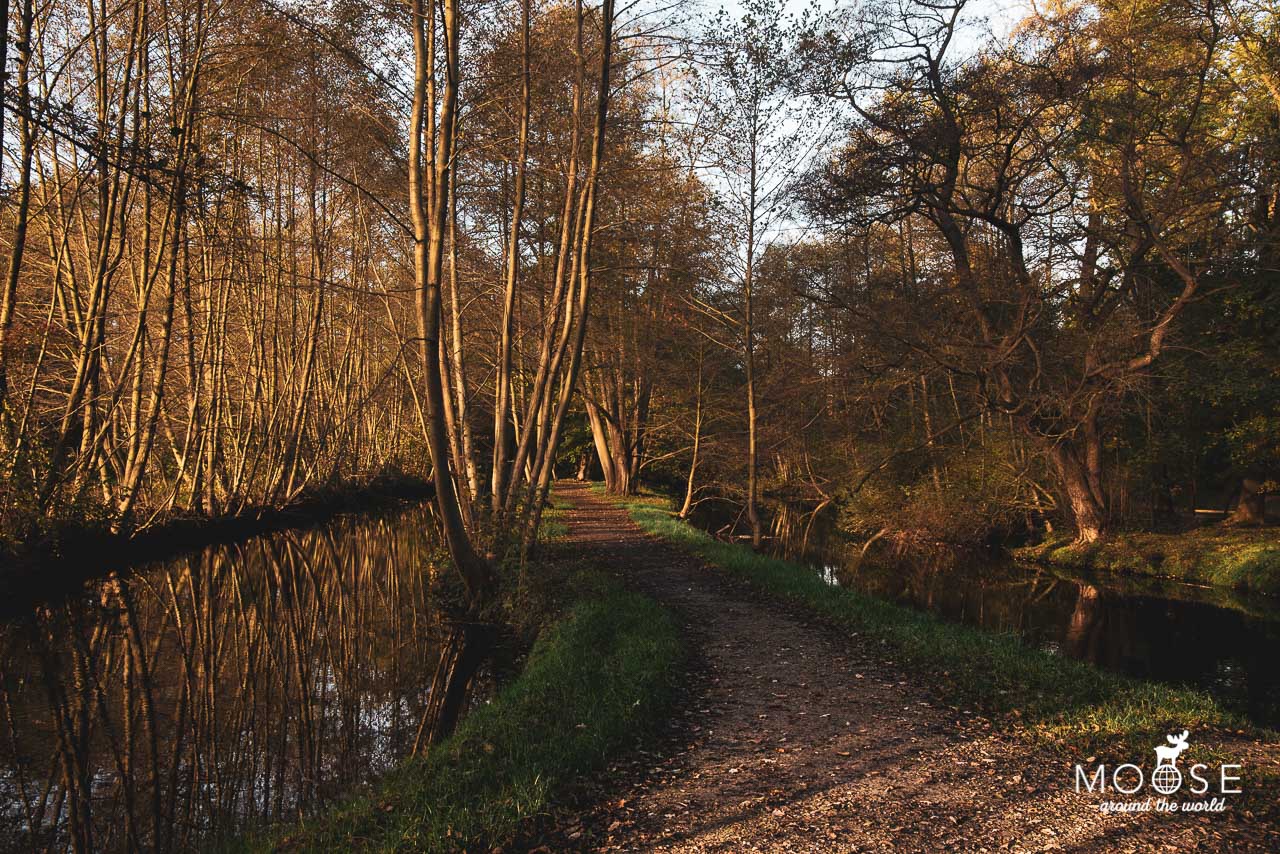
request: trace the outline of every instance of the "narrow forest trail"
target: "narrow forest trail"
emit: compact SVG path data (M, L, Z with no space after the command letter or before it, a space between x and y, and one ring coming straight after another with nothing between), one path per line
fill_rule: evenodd
M1071 762L1001 733L986 719L946 707L891 660L885 649L839 635L754 594L722 572L642 533L623 509L580 484L558 484L556 496L574 505L564 512L573 553L608 566L679 613L696 660L679 725L663 751L614 768L547 843L546 850L669 851L800 851L1069 850L1092 851L1275 850L1270 829L1236 815L1103 815L1092 798L1073 792Z

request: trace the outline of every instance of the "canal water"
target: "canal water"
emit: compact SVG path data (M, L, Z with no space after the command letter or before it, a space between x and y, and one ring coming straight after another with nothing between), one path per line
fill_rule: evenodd
M383 517L342 517L319 529L274 533L234 545L220 545L90 583L78 594L0 623L0 850L183 851L212 845L256 827L299 818L383 773L414 749L446 626L438 609L440 550L426 506ZM1280 601L1170 583L1077 574L940 549L859 562L860 546L840 534L829 515L799 513L772 544L779 555L808 564L828 581L961 622L1019 635L1026 643L1126 674L1203 687L1264 725L1280 726Z
M1026 643L1054 654L1085 660L1108 670L1147 679L1202 688L1262 726L1280 727L1280 599L1111 573L1087 573L1016 562L979 551L965 552L948 547L918 548L895 553L878 542L865 561L861 559L862 546L837 529L833 512L793 506L773 507L775 535L768 546L775 555L809 565L831 583L963 623L1018 636ZM731 517L708 509L695 523L722 536Z
M444 629L433 596L439 552L426 508L378 518L339 518L323 528L275 533L234 545L222 545L92 583L79 595L0 624L0 850L186 851L267 823L297 818L383 772L414 749Z

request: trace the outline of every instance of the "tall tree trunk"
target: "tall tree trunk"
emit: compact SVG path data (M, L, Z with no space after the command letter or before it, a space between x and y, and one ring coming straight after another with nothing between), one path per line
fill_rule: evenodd
M1232 525L1261 525L1265 523L1265 510L1266 494L1262 489L1262 483L1250 476L1242 479L1237 506L1226 522Z
M744 355L746 378L746 403L748 423L748 487L746 513L750 525L753 548L758 549L762 546L763 534L762 524L758 509L758 444L757 425L758 419L756 393L753 289L757 195L757 169L758 149L754 134L751 140L750 189L744 282Z
M513 206L506 260L506 275L497 367L494 415L494 440L492 474L492 509L495 516L501 513L509 460L507 434L509 418L513 336L516 291L519 272L520 232L524 207L531 96L530 75L530 0L521 0L521 39L522 67L521 100Z
M640 470L645 450L650 406L653 392L653 384L648 378L640 380L629 436L629 443L627 464L628 468L629 494L633 494L639 482Z
M11 416L9 400L6 344L13 320L19 279L21 274L30 210L34 138L31 119L30 68L33 47L32 42L33 13L31 0L23 0L19 22L18 47L19 51L17 87L20 147L18 206L11 253L0 294L0 439L4 444L0 449L6 452L23 441L20 435L12 434ZM0 23L0 81L7 80L7 58L9 1L1 0L3 18ZM0 151L3 151L3 109L0 109Z
M1091 486L1088 470L1075 447L1068 440L1062 440L1052 448L1050 454L1069 502L1076 525L1077 534L1076 541L1080 543L1091 543L1102 539L1105 534L1106 511Z
M703 370L703 355L700 349L695 397L694 431L690 465L687 477L685 495L678 517L685 520L689 517L693 504L693 499L695 492L695 479L699 463L699 458L703 417L702 404L703 388L702 384Z
M438 352L442 377L442 399L446 439L450 450L450 471L456 475L454 483L464 522L469 526L474 524L473 507L469 485L461 475L465 470L464 452L455 407L455 397L453 390L456 385L454 373L449 354L451 348L448 341L447 326L444 316L445 302L442 297L441 306L442 314L440 338Z
M608 418L606 422L606 433L609 437L609 464L613 470L613 494L624 496L632 494L633 486L630 458L631 454L626 432L616 418Z
M1085 449L1085 465L1090 489L1098 506L1105 508L1109 505L1103 484L1102 435L1099 425L1099 416L1096 406L1091 408L1083 425Z
M458 425L461 435L461 450L466 473L469 495L474 503L480 494L480 479L475 455L473 432L470 420L466 363L466 354L461 317L462 306L459 288L457 233L457 173L455 168L454 180L450 182L449 199L449 268L451 335L454 392L456 399Z
M578 261L577 322L568 366L563 377L555 412L544 440L543 458L531 496L531 509L524 529L522 546L527 551L537 531L549 491L555 456L565 415L577 385L588 319L592 278L590 265L595 216L596 193L599 171L605 155L605 141L610 95L615 0L604 0L601 11L602 28L601 49L594 132L582 215L581 238ZM579 26L582 18L580 3L578 9Z
M929 389L926 375L922 372L919 379L921 392L921 404L925 434L925 442L928 450L931 474L935 492L940 495L942 491L942 483L936 456L934 428L931 414Z
M585 406L594 446L604 479L606 492L610 494L615 494L614 474L608 440L603 423L604 419L597 404L587 395L585 399Z
M414 267L421 349L426 389L426 412L428 420L428 446L432 461L436 503L449 552L464 582L473 608L482 605L495 582L491 566L476 553L465 526L449 465L450 453L445 433L443 391L439 354L442 315L441 288L444 234L446 225L448 184L451 176L459 68L458 49L458 19L456 0L442 0L442 30L445 44L444 91L440 107L440 124L434 168L430 218L425 207L423 148L432 142L423 136L427 118L428 82L432 74L433 57L429 56L423 0L412 0L415 71L413 102L410 120L409 198L414 237Z
M518 474L524 472L529 484L528 497L532 497L539 467L553 387L568 346L573 319L578 237L584 211L583 196L578 189L582 110L585 85L585 62L581 0L576 5L575 42L576 71L571 119L572 132L551 297L549 301L550 313L543 326L537 372L526 403L524 427L520 434L500 513L496 515L495 522L498 526L514 512L520 491Z

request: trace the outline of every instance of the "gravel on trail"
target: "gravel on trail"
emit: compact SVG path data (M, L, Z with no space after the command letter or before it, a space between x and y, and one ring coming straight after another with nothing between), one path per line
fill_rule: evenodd
M919 851L1280 851L1276 828L1239 810L1212 814L1102 813L1098 795L1074 791L1074 764L1086 757L1065 757L1005 731L979 714L947 706L880 644L841 633L746 588L728 575L640 531L623 508L578 483L558 484L556 496L574 505L563 513L573 554L609 566L634 586L672 608L682 621L693 661L674 726L656 749L629 757L582 786L521 847L536 851L772 852ZM1252 758L1276 763L1275 745L1256 746Z

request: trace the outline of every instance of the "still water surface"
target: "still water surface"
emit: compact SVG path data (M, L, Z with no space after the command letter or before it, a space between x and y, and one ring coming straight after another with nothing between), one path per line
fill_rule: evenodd
M432 606L435 546L425 508L380 518L341 518L321 529L275 533L234 545L218 546L88 585L84 594L0 624L0 850L188 850L249 827L297 817L386 769L413 749L442 635L439 614Z
M1132 676L1201 687L1261 725L1280 728L1280 599L1109 573L1084 573L1013 562L982 553L963 553L949 548L913 549L911 553L860 561L861 546L836 529L834 514L793 506L774 506L775 537L770 547L778 556L808 564L826 580L879 598L938 614L946 619L1020 636L1027 644ZM698 522L705 528L723 533L726 517L707 510Z
M413 750L444 631L433 582L439 553L426 508L378 518L340 518L322 529L276 533L235 545L219 546L89 584L83 594L0 624L0 850L189 850L262 824L296 818L382 772ZM1116 576L1087 576L941 550L893 562L857 561L858 545L839 535L829 517L788 519L773 547L783 556L806 562L830 582L995 631L1016 633L1031 645L1136 676L1201 686L1265 725L1280 726L1280 601Z

